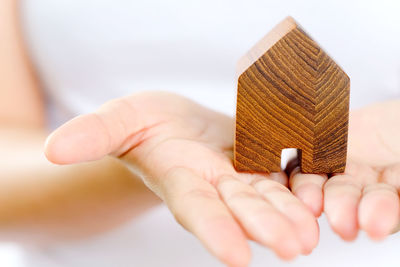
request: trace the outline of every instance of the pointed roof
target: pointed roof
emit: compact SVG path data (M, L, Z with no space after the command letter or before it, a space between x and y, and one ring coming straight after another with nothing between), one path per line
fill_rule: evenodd
M296 22L292 17L288 16L282 21L277 25L266 35L251 48L243 57L239 59L237 66L237 76L239 76L258 60L261 56L283 37L298 26Z

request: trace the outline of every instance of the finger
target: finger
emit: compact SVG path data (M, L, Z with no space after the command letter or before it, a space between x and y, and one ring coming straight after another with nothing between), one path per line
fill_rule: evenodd
M334 231L341 236L341 238L348 241L353 240L357 237L358 231L358 205L361 197L362 185L356 182L353 176L344 174L342 175L337 175L332 177L325 183L324 190L324 210L327 216L329 222Z
M386 166L382 172L380 172L381 176L379 180L380 182L385 183L391 185L396 188L397 192L400 193L400 164L394 164L396 165ZM400 231L400 221L395 228L391 233L392 234L396 233ZM399 213L399 217L400 219L400 215Z
M218 193L213 186L202 179L189 170L181 168L175 168L168 172L167 176L160 180L158 188L152 188L166 203L178 222L185 228L196 236L210 252L223 262L229 266L248 266L251 255L250 249L245 235L241 229L219 197Z
M296 167L291 173L289 181L290 187L294 195L296 196L311 210L315 217L319 217L321 215L323 208L323 186L327 179L327 175L323 174L304 174L300 172L300 167Z
M302 203L284 186L268 179L264 178L265 179L258 179L253 182L253 187L267 200L276 208L290 220L294 227L298 237L302 244L302 254L310 254L317 245L319 238L319 228L316 219L310 210Z
M144 119L139 117L132 105L123 99L111 101L102 106L99 110L94 113L77 117L62 126L50 135L46 142L45 153L48 159L54 163L63 164L67 164L100 159L104 156L113 152L122 153L128 148L136 143L140 142L143 137L143 130L145 127Z
M281 184L285 187L287 187L289 186L288 181L289 180L288 177L285 172L277 172L275 173L271 173L268 175L268 179L275 181ZM265 175L264 174L260 176L261 178L265 179Z
M399 197L396 189L390 185L382 183L377 183L375 184L367 185L364 189L362 198L360 202L359 213L359 220L360 228L365 231L372 239L377 240L383 239L395 229L399 222L399 214L400 210L399 205Z
M239 180L247 184L250 184L256 180L261 179L267 179L279 183L285 187L288 187L288 180L289 180L285 172L281 171L282 172L274 172L267 175L266 177L265 173L240 173ZM232 166L231 162L229 166Z
M290 221L270 204L263 199L254 188L230 176L225 176L220 178L216 186L221 196L236 218L240 223L251 239L274 250L277 255L283 259L292 259L301 253L301 244L297 237L296 233L293 226Z

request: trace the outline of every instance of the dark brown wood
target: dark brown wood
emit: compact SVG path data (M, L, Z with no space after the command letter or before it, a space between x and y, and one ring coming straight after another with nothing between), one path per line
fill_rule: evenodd
M238 62L238 73L236 131L234 150L234 163L237 171L254 172L277 172L281 170L281 151L286 148L297 148L300 152L301 171L305 173L331 173L344 172L346 163L349 105L350 79L346 74L304 31L292 18L288 17L278 25L258 43Z

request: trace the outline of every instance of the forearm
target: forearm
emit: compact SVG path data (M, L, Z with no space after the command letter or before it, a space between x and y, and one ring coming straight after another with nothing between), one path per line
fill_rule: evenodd
M0 237L1 239L23 240L34 235L34 241L39 241L57 238L74 238L107 230L140 213L159 202L155 195L148 190L141 181L117 160L109 157L96 162L66 166L53 165L46 160L42 151L46 134L43 130L23 129L9 129L0 129Z
M0 125L6 125L44 126L44 106L37 77L28 56L20 27L18 0L1 0L0 3L0 95Z

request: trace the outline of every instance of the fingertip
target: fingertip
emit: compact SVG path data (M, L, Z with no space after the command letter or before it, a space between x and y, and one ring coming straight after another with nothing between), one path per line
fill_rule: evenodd
M234 249L234 250L225 252L220 254L220 258L223 262L227 263L228 266L237 267L242 267L249 266L251 261L252 254L249 246L246 241L246 245L239 246Z
M53 151L54 146L52 141L52 137L53 133L51 133L46 139L44 145L44 154L47 159L51 162L53 163L57 163L56 160L57 156L54 150Z
M240 227L234 222L227 218L226 219L216 220L205 229L203 233L198 233L200 238L212 254L213 254L222 262L228 266L237 267L249 266L251 259L251 250L246 237Z
M296 217L300 219L299 220L298 224L301 228L301 231L299 228L298 234L303 247L301 253L301 254L306 255L310 254L317 246L319 241L319 226L316 218L310 213L308 216L303 215L301 216L300 214ZM296 212L300 213L299 211Z
M322 189L318 186L314 184L305 184L300 186L294 191L295 196L299 198L312 213L317 219L322 214L323 206L323 196Z
M284 215L277 211L273 211L272 213L265 213L259 216L253 225L253 229L252 238L260 244L273 250L277 256L283 260L289 261L293 259L302 253L302 245L298 235L294 226L289 219L287 219Z
M303 246L294 228L286 227L286 229L284 228L278 229L282 232L278 235L276 236L279 238L274 241L275 242L274 246L271 247L279 258L286 261L290 261L294 259L301 254L303 250Z
M292 238L287 238L281 241L281 245L276 249L275 250L276 255L281 259L287 261L291 261L293 260L301 254L302 250L299 241L296 240Z
M344 241L351 242L357 239L358 235L358 229L353 227L333 227L335 232L341 237Z
M45 142L44 151L45 157L51 162L55 164L60 164L60 165L72 163L72 162L67 161L65 158L65 149L64 144L57 135L57 130L56 130L48 136Z
M227 253L223 255L221 255L220 260L225 263L229 266L236 267L246 267L250 265L251 259L251 252L250 248L244 249L243 248L239 251L234 253Z
M385 239L391 232L392 229L394 228L392 224L385 221L379 221L375 220L372 222L368 222L364 224L361 225L361 229L365 231L370 239L374 241L381 241Z
M372 227L369 229L365 229L365 231L370 239L377 242L379 241L383 241L390 233L390 231L388 232L381 227L377 226L379 227Z
M339 216L333 215L329 216L328 215L328 219L334 232L336 232L343 240L348 241L348 242L353 241L357 238L358 234L358 227L356 222L356 219L352 218L344 219L344 217L340 215Z
M370 238L375 241L380 241L386 238L393 230L398 225L399 219L399 201L398 196L389 192L385 192L381 191L374 194L369 194L363 198L360 204L359 221L360 219L360 228L365 231Z
M325 211L329 222L332 228L343 240L348 241L352 241L356 239L358 235L359 226L358 225L358 218L357 214L358 204L358 200L350 196L341 196L341 199L330 199L328 196L328 202L325 198Z
M66 123L56 130L46 139L44 151L46 158L51 162L58 164L69 164L99 159L106 154L108 143L107 145L108 140L104 137L104 133L100 132L98 122L91 120L88 116L90 115L85 115L76 118Z

